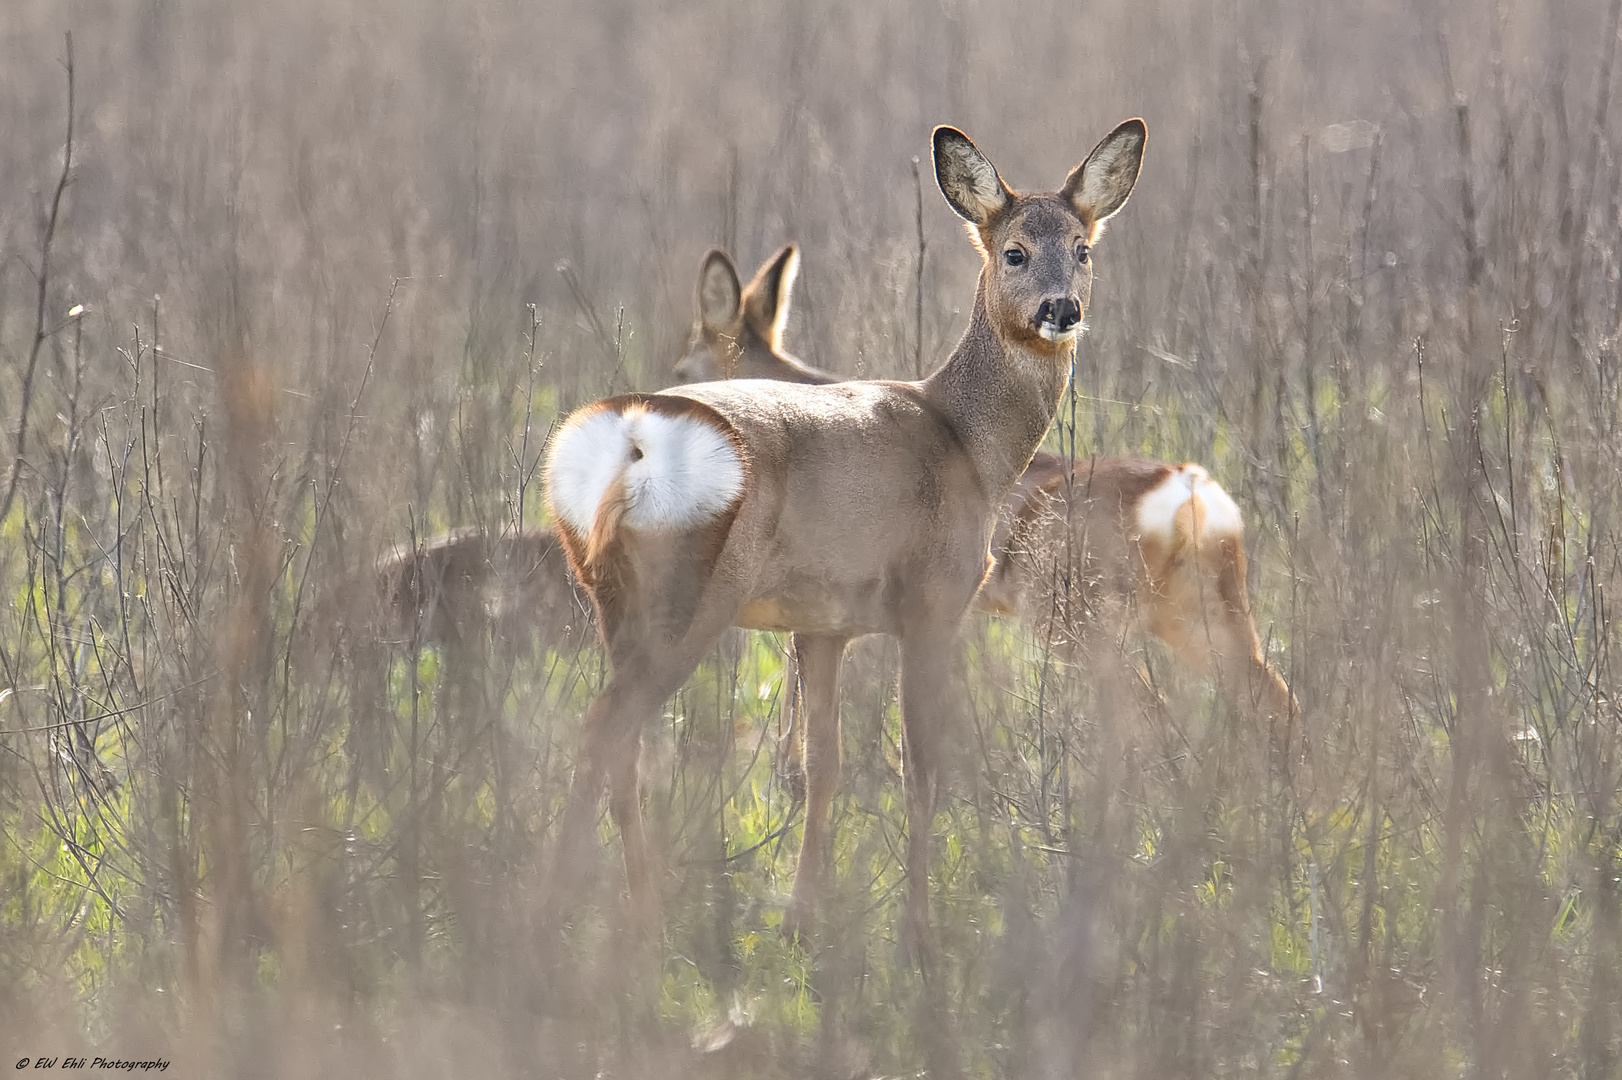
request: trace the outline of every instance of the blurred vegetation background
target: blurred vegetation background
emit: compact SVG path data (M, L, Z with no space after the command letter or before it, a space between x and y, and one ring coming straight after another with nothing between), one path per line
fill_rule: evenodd
M0 1046L15 1055L163 1053L183 1076L870 1076L916 1073L933 1039L971 1076L1622 1077L1622 685L1610 596L1622 575L1617 0L920 3L428 3L7 0L0 41ZM557 414L604 393L663 387L688 335L700 254L722 245L747 268L788 239L806 255L787 342L803 359L855 377L908 377L943 357L964 325L978 262L928 176L930 126L961 125L1019 188L1052 188L1111 124L1138 114L1151 128L1142 183L1103 243L1074 399L1063 415L1083 453L1144 453L1205 463L1245 509L1258 624L1301 701L1307 766L1279 769L1260 731L1128 626L1118 643L1163 689L1161 709L1112 700L1019 624L966 624L967 686L930 888L943 963L923 974L899 939L901 807L892 647L864 641L849 663L832 929L808 949L777 933L798 839L798 807L773 765L786 752L781 638L730 636L645 738L648 811L665 865L665 940L650 954L624 930L612 829L583 914L562 931L547 924L548 862L579 715L603 672L578 610L520 604L443 645L388 625L372 582L375 560L453 526L500 536L545 523L535 464Z

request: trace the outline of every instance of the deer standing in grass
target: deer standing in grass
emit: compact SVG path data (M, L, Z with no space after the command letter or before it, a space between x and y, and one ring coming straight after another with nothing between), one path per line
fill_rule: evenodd
M1002 502L1020 478L1056 414L1092 283L1090 253L1104 223L1127 202L1141 166L1146 128L1130 119L1107 136L1053 194L1015 194L964 134L946 126L934 132L935 175L947 201L968 223L983 260L969 326L945 365L921 382L850 382L806 387L755 379L699 384L658 394L611 397L576 412L558 429L547 454L548 499L572 566L595 603L613 675L586 713L563 829L566 851L590 842L604 785L621 838L632 905L651 917L659 905L639 808L638 755L641 733L728 625L797 633L812 756L835 763L808 774L807 817L789 918L810 912L828 859L829 810L837 778L838 682L845 645L858 635L889 632L901 640L908 931L927 937L930 829L940 769L942 724L951 707L945 678L958 627L988 571L990 544Z

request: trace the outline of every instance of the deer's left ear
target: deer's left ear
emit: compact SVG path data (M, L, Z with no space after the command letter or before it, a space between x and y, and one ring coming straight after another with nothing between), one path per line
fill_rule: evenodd
M775 350L779 347L790 309L792 292L797 276L800 260L797 245L790 243L783 246L766 261L743 291L743 312L753 330Z
M1143 120L1135 118L1123 122L1100 142L1081 164L1071 171L1060 192L1082 218L1095 228L1118 212L1127 202L1139 175L1146 141L1146 126Z
M702 264L697 294L697 306L700 320L707 329L719 332L730 332L739 318L741 307L741 288L735 267L730 257L718 249L712 249L706 255Z

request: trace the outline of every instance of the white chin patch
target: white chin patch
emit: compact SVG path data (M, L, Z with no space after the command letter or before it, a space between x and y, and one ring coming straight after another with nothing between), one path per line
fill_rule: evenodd
M696 415L668 416L634 404L622 411L594 409L570 418L555 436L547 467L548 494L555 513L575 532L589 533L603 497L623 477L627 504L624 523L628 528L654 531L685 528L713 519L731 506L744 491L744 468L740 454L729 435Z
M1039 336L1051 342L1060 343L1066 343L1075 340L1078 335L1079 327L1073 327L1067 330L1060 331L1054 324L1044 323L1038 328Z

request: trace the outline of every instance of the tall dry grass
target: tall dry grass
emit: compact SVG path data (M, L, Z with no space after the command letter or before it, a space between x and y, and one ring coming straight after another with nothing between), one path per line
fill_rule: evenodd
M1393 4L649 4L73 3L15 0L0 27L0 479L16 478L0 537L0 1047L18 1056L164 1053L186 1075L879 1075L917 1070L929 1049L974 1076L1622 1076L1622 717L1610 594L1620 574L1617 0ZM643 949L621 927L611 837L573 922L552 922L548 862L580 709L603 677L596 651L500 634L441 648L379 638L368 573L377 554L456 525L501 532L543 521L536 462L557 414L606 391L660 387L686 333L699 254L718 243L750 261L792 237L807 255L789 342L806 360L856 376L910 375L959 333L977 266L952 217L911 171L934 122L962 125L1020 186L1053 185L1102 129L1134 114L1152 129L1143 183L1107 238L1062 440L1084 452L1144 452L1207 463L1247 511L1258 621L1301 700L1308 766L1271 762L1266 737L1128 628L1119 641L1164 691L1159 709L1117 700L1016 625L971 622L932 892L943 963L923 973L897 939L900 833L893 651L882 641L855 650L844 712L846 781L838 803L836 930L810 951L776 934L799 821L771 765L783 739L781 640L730 637L646 739L650 815L665 865L665 941ZM65 29L73 32L72 160L66 139Z

